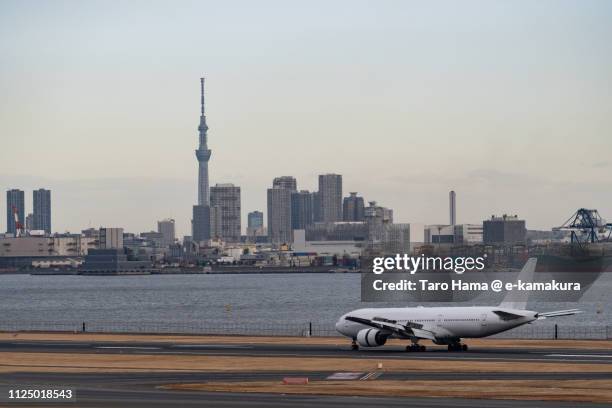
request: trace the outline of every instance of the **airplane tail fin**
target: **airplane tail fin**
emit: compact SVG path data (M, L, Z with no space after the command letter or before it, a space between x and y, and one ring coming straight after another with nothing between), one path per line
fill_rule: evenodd
M508 291L508 292L502 301L499 306L504 308L517 309L524 309L526 308L529 292L525 291ZM528 259L516 279L525 282L532 282L533 280L537 262L537 258L533 257Z

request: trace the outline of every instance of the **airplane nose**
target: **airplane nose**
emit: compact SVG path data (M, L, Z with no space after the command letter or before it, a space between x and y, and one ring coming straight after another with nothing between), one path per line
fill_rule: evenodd
M345 320L342 316L336 323L335 325L336 331L340 332L338 333L344 334L344 328Z

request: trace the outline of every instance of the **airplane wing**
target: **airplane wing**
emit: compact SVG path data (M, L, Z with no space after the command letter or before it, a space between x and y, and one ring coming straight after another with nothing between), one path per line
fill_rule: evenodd
M565 310L546 312L541 312L537 314L537 316L538 320L545 319L551 317L556 317L572 315L581 313L583 312L578 309L567 309L569 310Z
M434 340L436 339L435 334L429 330L423 329L423 325L418 323L410 322L406 324L401 324L394 320L376 317L372 319L360 318L361 317L346 316L345 319L351 321L359 323L383 330L387 330L401 337L408 338L417 337L415 338Z

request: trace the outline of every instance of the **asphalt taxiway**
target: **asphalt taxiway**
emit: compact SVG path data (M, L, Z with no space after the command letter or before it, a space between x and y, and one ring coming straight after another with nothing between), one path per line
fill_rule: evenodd
M328 357L352 359L429 360L489 362L530 362L578 364L612 364L612 350L599 348L561 348L547 349L539 347L496 348L488 347L472 347L468 352L450 352L438 346L424 352L406 352L403 347L395 345L374 349L350 350L349 344L300 344L298 340L294 344L238 343L226 343L220 338L215 342L112 341L0 340L0 369L4 368L5 372L0 373L0 386L52 385L72 387L76 392L76 403L64 403L65 406L94 407L152 407L173 406L254 407L334 407L350 405L356 407L386 406L391 407L574 407L578 402L474 399L466 398L427 398L306 395L163 390L162 385L214 382L280 381L287 376L307 376L311 381L324 380L335 373L331 371L254 371L210 372L198 370L183 370L139 372L64 372L48 367L49 372L10 372L11 367L2 360L2 353L41 353L41 359L45 353L147 355L152 357L164 355L200 356L265 357L282 357L291 358ZM612 380L612 370L602 372L464 372L392 371L381 373L378 379L391 380L433 380L437 381L466 380ZM602 407L607 405L581 402L580 407ZM54 405L50 402L40 402L39 406ZM37 405L29 400L28 406Z

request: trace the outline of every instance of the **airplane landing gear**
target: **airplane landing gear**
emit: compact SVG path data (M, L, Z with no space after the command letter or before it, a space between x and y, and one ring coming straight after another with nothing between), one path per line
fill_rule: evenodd
M409 352L422 352L426 351L426 346L422 345L415 344L411 344L411 345L406 346L406 351Z
M351 350L359 350L359 346L355 340L353 340L351 346Z
M468 348L467 344L462 344L458 342L456 343L452 343L448 345L448 351L467 351L468 349Z

